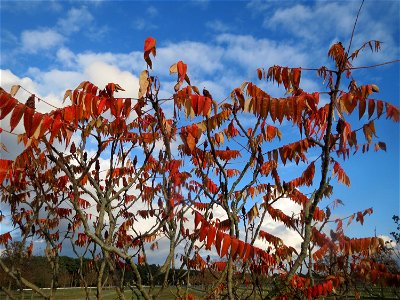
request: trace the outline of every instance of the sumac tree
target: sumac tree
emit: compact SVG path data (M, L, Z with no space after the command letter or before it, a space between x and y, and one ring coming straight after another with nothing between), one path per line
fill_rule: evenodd
M32 254L32 239L43 239L47 245L45 252L52 267L53 281L50 293L42 291L0 262L2 270L17 281L48 298L54 297L58 282L58 252L71 243L92 258L92 268L97 272L97 297L101 299L103 286L108 282L115 286L119 299L125 299L124 290L128 288L148 299L156 298L173 283L172 291L178 299L193 299L188 287L195 269L214 279L201 296L209 298L223 296L233 300L253 296L269 299L304 298L311 299L330 294L347 294L356 283L355 278L395 286L399 286L400 276L370 260L370 256L384 248L383 241L378 237L350 239L343 232L342 219L331 220L331 209L339 202L333 202L326 207L319 207L320 202L334 193L332 180L350 186L350 180L340 162L358 151L386 149L384 142L376 140L375 120L384 117L399 123L399 109L388 102L371 98L380 91L376 85L355 83L352 62L365 50L379 51L381 44L377 41L369 41L352 53L337 42L329 48L328 55L335 65L312 70L295 67L275 66L257 69L259 80L272 81L283 86L286 92L285 97L275 98L254 83L246 82L231 91L230 100L219 102L205 89L202 93L190 79L187 65L182 60L171 66L170 72L178 76L172 97L165 99L159 98L160 82L152 73L152 56L156 56L156 40L148 37L145 42L143 55L148 68L140 74L140 88L137 98L118 98L118 92L124 88L112 82L103 89L84 81L76 89L65 92L66 106L44 114L35 109L35 94L24 103L15 98L19 86L14 86L10 92L0 89L1 120L10 116L10 133L21 123L25 131L17 137L25 146L24 151L14 160L0 160L0 178L3 202L9 206L15 231L19 229L23 243L30 243L27 255ZM287 241L271 234L262 226L268 219L297 232L302 242L298 249L288 245ZM315 71L327 92L306 92L301 87L301 73ZM155 270L150 268L149 251L161 251L164 262ZM290 215L275 206L283 201L297 203L298 211ZM373 209L365 209L349 217L361 223ZM296 164L301 171L297 174L282 172L289 163ZM10 232L0 234L0 244L6 245L12 238ZM285 137L280 130L284 123L292 125L292 133ZM150 290L143 285L143 266L147 269ZM348 115L358 114L360 124L351 123ZM166 102L173 103L173 112L167 113L164 107ZM336 223L329 234L325 229L332 220ZM162 282L160 289L154 289L157 282ZM343 88L343 82L349 82L348 88Z

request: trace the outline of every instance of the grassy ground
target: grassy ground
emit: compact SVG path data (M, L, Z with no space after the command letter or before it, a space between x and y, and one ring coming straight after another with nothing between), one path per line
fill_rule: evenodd
M58 289L56 295L55 299L66 300L76 300L85 299L85 293L84 289L76 288L70 289ZM158 299L167 300L175 300L176 298L177 292L175 288L169 289L164 289L161 293ZM117 299L116 293L114 289L109 289L105 288L103 292L103 300L112 300ZM31 300L43 299L31 291L23 291L23 299L26 300L33 299ZM202 299L204 295L200 290L190 289L189 292L196 296L196 299ZM130 291L126 291L125 294L126 299L144 299L141 297L137 298L135 294ZM390 289L385 289L385 299L398 299L392 294ZM96 289L90 289L90 299L96 299ZM361 299L379 299L375 297L369 297L364 293L361 294ZM4 293L0 293L0 300L7 299ZM324 300L336 299L333 297L321 297L318 299L326 299ZM15 293L14 295L17 299L21 299L19 293ZM353 299L355 298L350 296L346 299ZM252 300L259 298L250 298ZM48 293L48 290L44 291Z
M85 293L84 289L75 288L73 289L63 289L57 290L55 299L66 300L77 300L86 299ZM165 289L160 293L159 299L168 300L175 300L177 293L176 289ZM103 300L111 300L118 299L116 293L114 289L105 289L103 292ZM23 299L27 300L32 299L32 300L43 299L39 296L31 291L23 291ZM138 298L136 296L132 291L126 291L125 294L126 299L143 299L142 297ZM201 299L204 294L196 290L189 290L189 292L195 295L197 299ZM96 289L90 289L89 295L90 299L96 299ZM0 300L6 299L6 295L0 291ZM20 293L15 293L16 298L20 299Z

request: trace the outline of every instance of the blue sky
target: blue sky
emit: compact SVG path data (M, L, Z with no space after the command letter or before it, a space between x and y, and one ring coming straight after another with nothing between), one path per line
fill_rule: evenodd
M0 49L1 86L7 90L14 84L20 84L25 88L60 107L64 91L76 87L82 80L89 80L101 87L110 82L118 83L127 90L122 96L137 97L138 76L145 67L142 50L145 37L152 36L157 39L157 56L153 62L155 74L159 76L162 83L162 94L169 97L173 91L175 76L169 76L169 67L180 59L187 63L190 79L201 88L205 86L219 102L228 97L231 91L245 81L253 81L258 83L274 96L283 96L282 89L265 82L259 82L256 77L258 67L268 67L275 64L293 67L308 67L333 66L326 52L333 43L340 41L347 47L360 1L281 1L159 1L155 2L147 1L2 1L0 9L1 14ZM334 212L340 217L370 207L374 207L374 214L366 219L364 226L355 223L347 232L351 235L362 236L376 233L386 235L395 228L390 216L399 213L399 125L385 120L376 123L379 140L387 143L388 152L357 154L343 165L352 181L352 188L336 185L333 199L338 198L344 201L345 205ZM375 39L383 42L381 53L364 52L354 66L367 66L400 58L400 5L398 1L366 1L363 6L353 41L353 50L367 40ZM359 85L374 83L380 87L381 92L375 97L399 105L400 63L373 69L361 70L353 74ZM307 91L325 91L325 87L314 72L304 72L302 78L302 86ZM1 135L3 144L15 143L15 138ZM38 103L38 109L44 111L52 109L43 103ZM0 153L4 158L10 154Z

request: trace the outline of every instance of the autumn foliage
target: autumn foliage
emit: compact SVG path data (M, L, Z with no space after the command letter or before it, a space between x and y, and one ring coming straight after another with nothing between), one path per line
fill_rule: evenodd
M380 90L375 84L358 85L353 78L346 90L340 86L353 72L352 63L369 44L372 51L380 50L380 42L372 41L350 54L338 42L327 51L334 63L334 68L322 67L314 71L326 87L327 92L307 92L300 87L302 74L311 70L278 66L257 70L258 78L282 85L286 93L282 98L275 98L254 83L246 82L232 90L229 101L214 100L209 92L201 92L189 79L189 67L181 60L171 66L170 73L178 75L173 94L168 100L159 98L160 84L157 77L151 74L152 60L156 55L156 40L148 37L144 44L144 57L147 67L139 76L140 87L137 98L118 98L118 92L124 89L116 83L110 83L102 89L86 81L64 95L65 106L43 114L35 109L35 94L24 103L17 100L18 86L14 86L10 92L0 89L0 119L6 119L10 128L3 128L1 134L9 134L19 128L24 132L15 137L25 148L14 160L0 159L0 179L3 201L11 210L11 221L24 242L30 243L27 256L34 251L32 241L39 239L46 241L46 256L56 264L58 254L66 245L89 252L100 283L107 281L104 268L110 269L111 279L121 300L125 288L133 285L146 300L160 295L160 290L144 288L138 267L150 265L149 253L168 249L158 273L148 276L163 278L162 290L175 283L173 291L177 299L194 299L195 295L181 286L181 282L190 283L192 271L210 272L215 279L201 297L211 298L224 294L230 299L242 298L250 294L257 294L264 298L286 299L297 297L308 299L350 293L348 287L362 281L396 287L400 286L400 276L368 258L386 248L383 241L378 237L350 238L344 234L343 222L351 223L353 219L362 224L373 209L363 210L343 219L331 219L331 210L340 202L334 201L324 207L319 204L334 193L333 179L350 187L350 179L340 162L358 151L386 150L385 142L377 140L375 121L383 117L399 123L399 109L389 102L373 98ZM303 241L297 249L262 226L266 222L275 222L297 233ZM290 215L276 206L286 201L298 204L299 212ZM285 123L295 127L298 135L287 137L281 132ZM290 163L297 165L300 172L283 176L282 170ZM15 238L10 232L1 232L0 245L6 245ZM347 116L357 114L362 125L352 124ZM125 272L133 272L133 278L127 286L124 280ZM2 263L2 270L13 279L16 275ZM162 109L166 102L173 103L173 112ZM25 286L36 289L34 285L23 282ZM101 298L101 283L96 295ZM55 293L57 281L52 287Z

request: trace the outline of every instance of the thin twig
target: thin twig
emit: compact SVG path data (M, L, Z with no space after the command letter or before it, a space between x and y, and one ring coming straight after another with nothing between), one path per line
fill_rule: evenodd
M360 12L361 12L362 7L364 3L364 0L362 0L362 2L359 8L353 28L349 44L347 52L348 54L351 48L352 43L354 36L355 29L356 27Z
M41 101L50 106L56 109L60 109L59 108L46 101L39 97L35 95L35 99L36 98L40 101ZM24 90L26 92L32 95L34 95L33 93L26 89L22 86L20 84L20 88Z
M349 70L364 69L373 68L385 65L396 63L400 62L400 59L396 59L394 60L378 64L368 66L364 66L356 67L347 68L344 70Z

